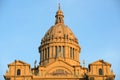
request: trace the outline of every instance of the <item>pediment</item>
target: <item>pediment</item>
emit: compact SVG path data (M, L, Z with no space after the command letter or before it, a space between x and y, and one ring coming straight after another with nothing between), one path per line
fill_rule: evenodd
M50 76L55 76L53 77L57 76L56 77L60 76L64 77L73 75L73 73L74 67L67 63L61 60L58 60L54 62L50 64L49 64L44 68L46 68L46 72L45 75L49 77Z
M111 66L111 64L103 60L98 60L94 62L89 65L107 65Z
M9 66L20 65L26 65L31 66L29 64L20 60L15 60L15 61L9 64L8 63L8 68Z
M64 66L69 67L73 67L73 66L62 60L57 60L53 62L47 65L46 64L46 69L47 67L58 66Z
M52 76L56 76L60 75L63 76L68 75L72 75L73 73L74 67L71 65L61 60L58 60L45 66L46 70L46 76L51 75Z

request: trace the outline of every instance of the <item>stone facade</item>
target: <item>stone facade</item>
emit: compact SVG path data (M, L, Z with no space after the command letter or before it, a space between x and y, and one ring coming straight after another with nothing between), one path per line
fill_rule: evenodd
M5 74L4 76L5 80L61 80L59 79L64 80L114 80L115 76L111 69L110 70L111 64L107 62L106 62L103 60L99 60L94 62L90 64L88 68L84 67L83 68L80 64L80 57L79 59L81 49L78 43L78 40L70 29L69 27L64 24L64 15L59 6L58 10L56 13L56 18L55 25L52 26L47 32L43 38L42 37L40 48L39 46L40 60L39 66L35 66L34 68L31 68L30 65L22 61L18 60L16 60L12 63L8 65L8 70Z

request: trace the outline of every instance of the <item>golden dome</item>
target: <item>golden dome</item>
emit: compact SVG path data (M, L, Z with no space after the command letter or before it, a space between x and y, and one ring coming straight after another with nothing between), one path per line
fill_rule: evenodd
M59 39L60 39L60 42L64 42L68 40L69 40L73 43L74 43L78 44L78 40L77 39L74 35L72 31L71 32L70 28L67 28L69 27L63 24L57 24L53 26L47 31L47 32L43 38L42 41L44 42L45 41L49 41L56 42L56 40ZM55 40L53 39L57 39ZM63 41L63 39L64 39L64 40Z
M55 25L54 25L48 30L43 38L42 37L40 48L39 46L40 58L40 64L42 65L46 65L55 61L56 60L62 60L74 66L75 65L79 65L79 54L81 49L78 43L78 40L77 39L69 27L64 24L64 18L63 20L64 16L63 13L60 9L60 5L59 8L57 12L56 11L56 16L55 16L56 18Z
M42 40L42 43L46 41L48 42L50 39L50 41L54 41L55 42L54 38L55 39L60 39L63 41L61 42L66 41L61 39L71 40L69 41L74 42L78 44L78 40L77 39L74 35L70 28L64 24L64 19L63 21L64 16L62 10L60 8L60 4L57 12L56 13L56 17L55 15L56 19L55 25L50 28L46 33Z

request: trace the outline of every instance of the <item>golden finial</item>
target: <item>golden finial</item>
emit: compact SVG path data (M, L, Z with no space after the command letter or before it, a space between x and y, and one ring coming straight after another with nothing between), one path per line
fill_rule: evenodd
M58 9L60 10L60 2L58 5Z
M60 2L58 5L58 12L57 10L56 14L55 18L56 16L56 20L55 24L62 23L64 23L64 19L63 21L64 16L62 11L60 9Z

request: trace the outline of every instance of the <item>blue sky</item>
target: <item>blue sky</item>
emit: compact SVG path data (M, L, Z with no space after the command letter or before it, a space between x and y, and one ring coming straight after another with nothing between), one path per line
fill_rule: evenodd
M81 66L84 59L86 62L86 68L89 63L90 63L95 61L99 59L103 59L108 62L112 64L112 68L115 74L116 74L116 79L114 80L119 80L120 78L120 56L119 58L120 52L120 0L0 0L0 80L4 80L2 75L6 72L7 68L7 64L12 63L15 59L19 59L28 63L33 67L34 61L37 60L37 65L39 62L39 57L38 48L40 44L42 38L47 31L55 22L55 14L58 8L58 3L61 3L61 8L64 13L65 19L64 17L65 24L69 26L75 35L78 39L82 50L81 53L80 58Z

